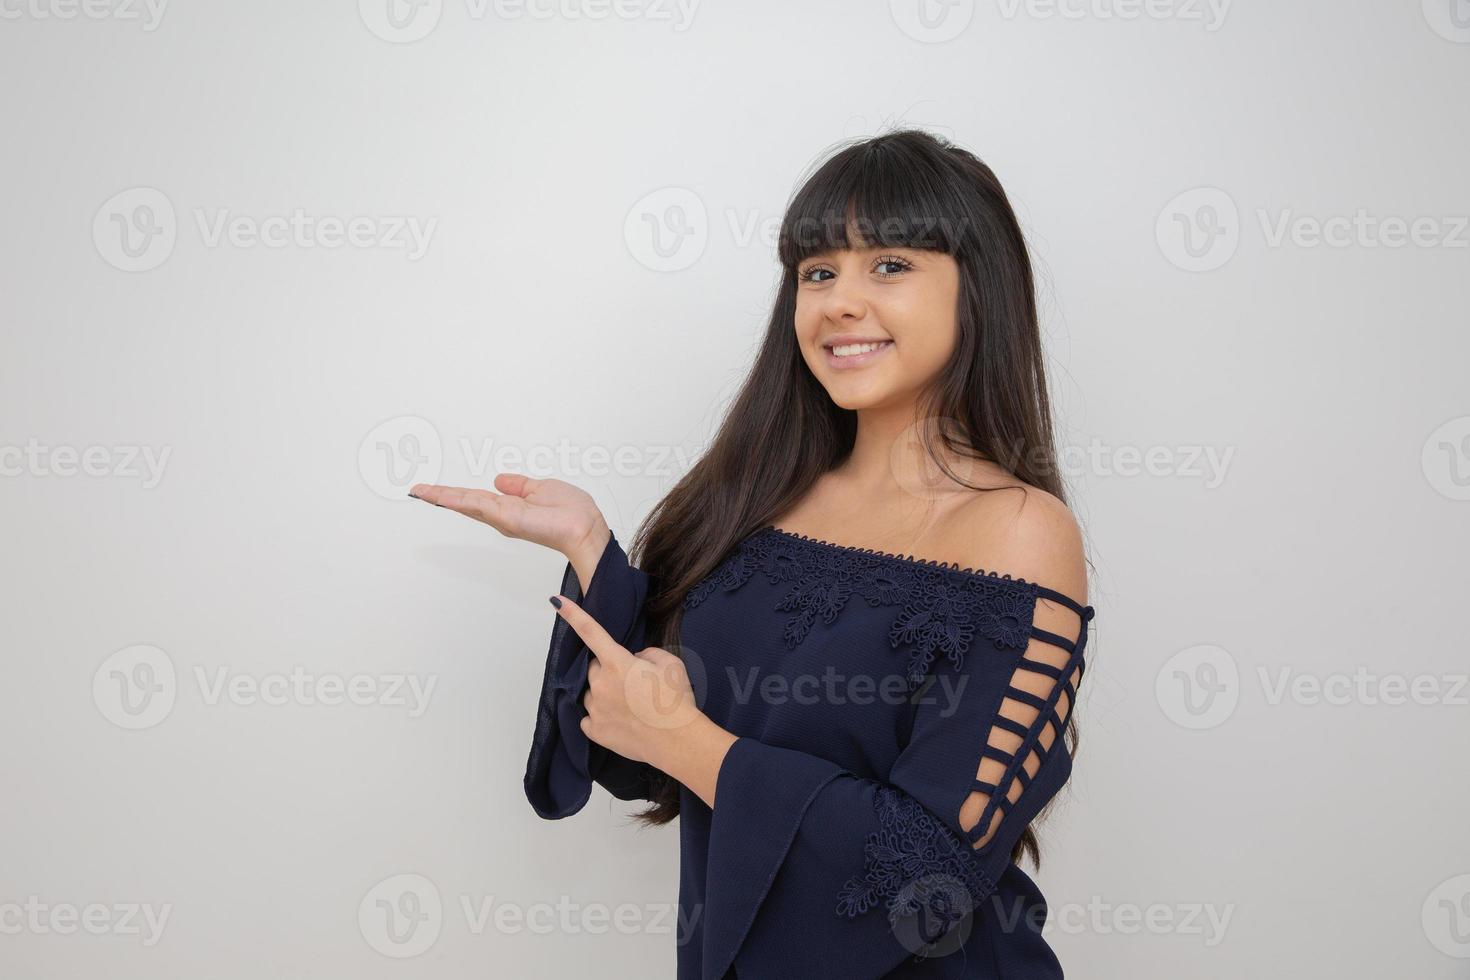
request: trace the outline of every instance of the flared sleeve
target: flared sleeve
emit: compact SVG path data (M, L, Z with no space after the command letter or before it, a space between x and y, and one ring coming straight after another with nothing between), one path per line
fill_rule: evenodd
M594 781L620 800L651 799L650 782L659 772L646 763L627 759L588 739L579 725L587 713L581 699L586 690L590 651L569 623L553 611L554 618L533 736L524 779L525 793L536 814L546 819L559 819L577 813L588 801ZM618 642L635 653L645 648L646 621L644 607L650 588L649 575L632 566L614 534L604 548L585 596L571 561L567 562L558 593L574 600Z
M721 980L733 964L739 976L877 978L896 974L906 961L948 956L942 975L992 975L997 966L962 962L976 946L965 946L973 929L1040 929L1026 910L989 908L1022 831L1068 779L1072 765L1062 737L1084 670L1084 647L1093 609L1040 585L1006 579L988 596L981 624L961 664L912 678L912 725L886 780L865 778L813 754L745 736L731 745L718 773L711 827L702 965L705 980ZM1009 965L1005 975L1027 976L1024 963Z

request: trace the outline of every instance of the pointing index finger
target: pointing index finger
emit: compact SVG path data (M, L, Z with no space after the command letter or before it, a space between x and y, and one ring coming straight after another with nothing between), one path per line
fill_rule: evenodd
M620 658L630 658L634 655L615 640L611 636L598 622L576 603L564 595L551 596L554 608L559 601L558 614L568 623L595 656L608 663L616 662Z

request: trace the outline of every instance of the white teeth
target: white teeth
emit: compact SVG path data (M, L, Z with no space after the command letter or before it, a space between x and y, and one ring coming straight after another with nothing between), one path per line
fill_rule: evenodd
M854 355L869 352L877 349L888 342L882 342L855 344L837 346L830 348L836 356L841 357Z

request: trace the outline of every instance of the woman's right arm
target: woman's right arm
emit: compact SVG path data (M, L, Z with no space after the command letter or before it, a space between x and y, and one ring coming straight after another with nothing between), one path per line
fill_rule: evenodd
M581 593L585 595L589 588L597 567L612 535L610 528L602 520L597 525L584 541L565 553L568 561L575 573L577 582L580 586ZM562 591L561 595L570 595Z
M581 699L587 688L587 673L591 652L563 618L555 616L524 785L528 800L540 817L558 819L578 812L588 800L593 781L621 800L651 800L653 780L659 772L647 763L630 760L588 739L579 725L586 712ZM632 652L647 647L644 607L650 586L649 576L631 565L615 536L608 532L605 545L590 573L588 590L579 587L583 577L570 557L558 591L583 607L609 634Z
M650 588L649 576L632 566L591 497L580 489L557 479L533 479L520 474L502 473L493 480L497 492L423 484L413 486L409 495L490 524L506 536L531 541L559 551L567 559L558 593L572 598L624 646L636 653L647 646L645 604ZM590 652L564 619L552 613L554 620L524 783L528 799L538 815L553 820L579 812L589 798L592 782L599 783L620 800L652 799L651 783L660 773L648 764L627 759L589 740L581 730Z

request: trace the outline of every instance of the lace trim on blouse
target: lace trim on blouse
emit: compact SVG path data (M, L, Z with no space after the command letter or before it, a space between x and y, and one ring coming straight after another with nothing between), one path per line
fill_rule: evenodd
M868 836L865 848L865 874L850 877L839 893L836 913L853 918L868 911L881 899L885 899L889 922L896 935L918 928L925 943L931 943L946 934L997 889L995 884L979 869L967 846L912 797L880 784L873 800L881 828Z
M735 590L760 573L774 585L785 584L789 587L774 609L791 614L781 633L788 650L804 641L817 620L830 625L855 596L873 607L892 607L895 613L888 635L892 648L910 647L906 673L910 689L920 685L941 652L958 671L973 640L978 634L1007 649L1025 648L1032 634L1032 618L1037 594L1060 595L1023 579L948 563L827 542L766 525L740 542L735 552L684 597L684 609L694 609L717 590Z

